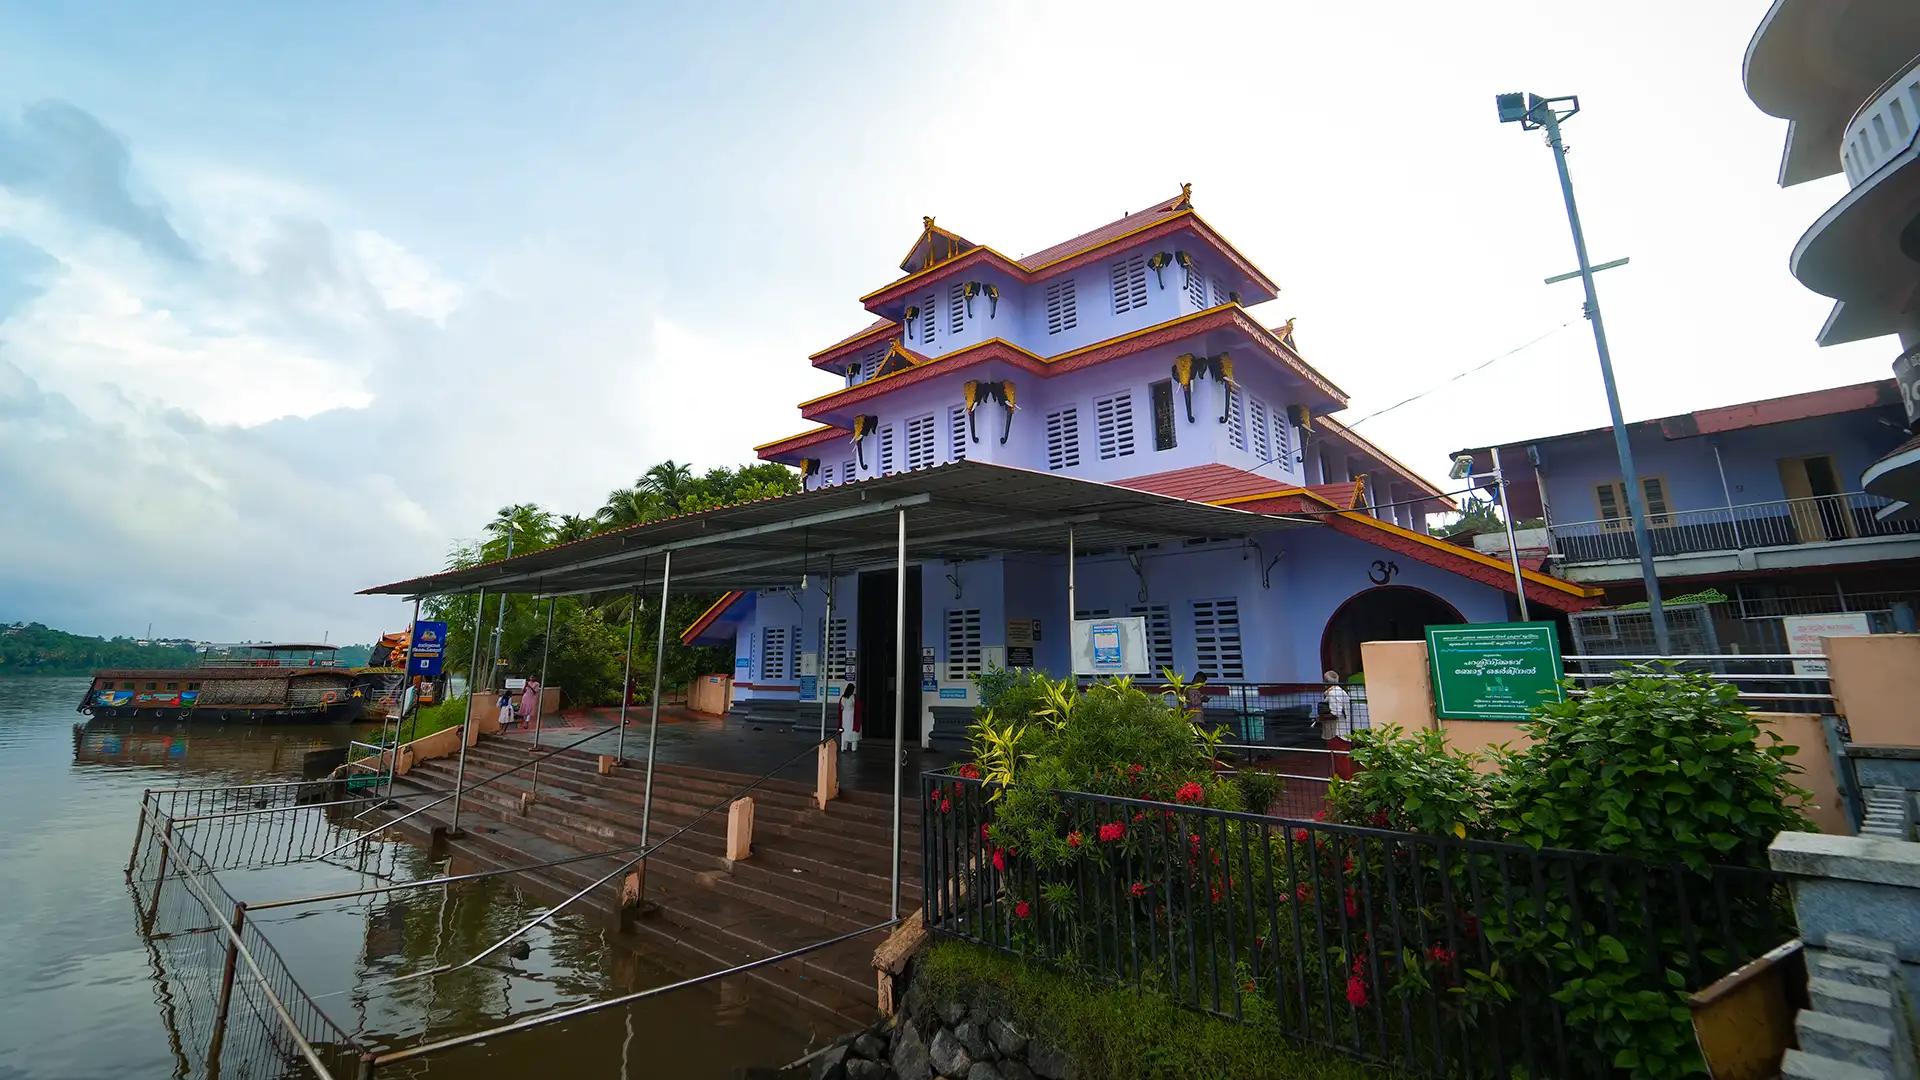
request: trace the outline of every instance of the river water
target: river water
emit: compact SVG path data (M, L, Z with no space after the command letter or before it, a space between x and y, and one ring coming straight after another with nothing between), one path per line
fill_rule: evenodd
M341 746L352 734L347 725L277 726L92 722L74 711L88 680L0 677L0 1080L176 1077L197 1075L172 1010L181 974L168 968L168 951L144 942L125 872L143 789L299 779L307 752ZM265 913L256 922L325 1013L369 1044L403 1046L491 1027L498 1022L673 981L677 976L586 920L564 915L529 935L529 957L390 985L393 976L464 958L545 909L499 878ZM526 1031L380 1073L379 1077L436 1074L475 1080L523 1080L530 1076L729 1078L796 1058L812 1038L802 1023L751 999L743 980L729 980ZM311 865L220 873L220 882L243 902L367 887L378 882L337 868ZM423 879L447 871L423 849L397 842L376 862L396 880Z

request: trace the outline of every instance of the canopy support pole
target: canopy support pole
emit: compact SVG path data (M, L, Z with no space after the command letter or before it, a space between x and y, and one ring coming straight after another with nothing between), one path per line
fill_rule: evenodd
M462 723L452 812L448 836L456 838L460 836L459 822L464 784L464 770L475 699L479 689L478 665L480 660L481 650L480 646L486 591L484 585L478 592L473 634L473 645L470 662L468 691Z
M624 737L626 728L628 707L632 688L632 675L631 671L635 622L639 603L637 587L629 593L629 616L623 667L622 698L620 708L615 763L624 765Z
M894 768L892 810L892 851L890 897L890 920L899 919L902 862L901 839L902 821L901 812L902 778L905 768L903 740L904 717L907 706L907 658L905 652L905 631L908 577L907 566L907 515L904 507L897 512L896 568L895 671Z
M1069 523L1067 533L1067 550L1066 555L1067 605L1066 640L1068 655L1068 667L1071 671L1073 659L1073 625L1078 616L1076 578L1075 528Z
M537 756L541 746L542 728L544 717L544 697L548 673L548 666L557 598L550 598L543 643L539 682L539 690L535 696L535 713L534 752ZM530 793L536 801L540 761L536 756L531 776Z
M665 642L668 614L667 609L672 567L672 551L668 550L663 558L660 604L653 675L650 723L647 744L647 759L644 785L641 842L643 847L649 840L651 801L661 700Z
M836 583L833 574L833 556L829 554L827 562L825 619L823 625L817 685L821 698L820 726L819 737L823 742L826 737L830 697L831 649Z

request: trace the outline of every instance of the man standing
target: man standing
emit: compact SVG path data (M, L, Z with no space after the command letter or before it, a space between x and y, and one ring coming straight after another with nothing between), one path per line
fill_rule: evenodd
M1331 753L1329 774L1348 780L1353 775L1350 755L1352 727L1351 716L1351 695L1343 688L1338 672L1330 669L1322 673L1327 685L1320 709L1320 723L1321 735Z

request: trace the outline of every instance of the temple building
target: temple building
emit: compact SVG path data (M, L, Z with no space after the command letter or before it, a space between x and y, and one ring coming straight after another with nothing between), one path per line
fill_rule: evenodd
M1502 621L1516 616L1514 573L1507 561L1428 536L1428 518L1455 508L1440 489L1334 418L1348 403L1339 385L1304 358L1291 323L1268 327L1249 310L1275 298L1279 287L1195 210L1189 185L1176 196L1019 259L926 219L891 280L860 298L872 323L806 359L833 388L798 407L811 429L756 447L761 458L799 467L809 494L940 469L992 467L1007 478L1050 475L1268 516L1273 530L1231 537L1168 534L1105 550L1078 545L1068 566L1066 526L1057 545L1009 544L990 555L912 565L904 604L909 678L919 678L919 715L906 717L909 737L960 736L976 699L975 676L993 667L1028 666L1068 671L1069 588L1072 618L1143 617L1155 666L1260 693L1319 691L1325 670L1357 675L1362 640L1418 637L1427 624ZM729 592L681 635L684 641L734 647L734 712L774 723L812 717L851 678L875 728L890 730L897 576L891 571L830 575L837 539L824 528L798 536L811 571L793 586ZM1528 570L1524 582L1535 619L1598 605L1600 589Z

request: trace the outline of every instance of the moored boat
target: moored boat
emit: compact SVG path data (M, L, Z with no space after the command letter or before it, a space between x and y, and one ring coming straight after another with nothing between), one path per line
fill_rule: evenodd
M77 710L95 717L159 720L204 719L226 721L326 722L357 720L373 702L385 701L397 691L403 675L396 669L342 667L337 661L337 647L322 643L249 643L208 648L194 667L177 669L114 668L98 670Z

